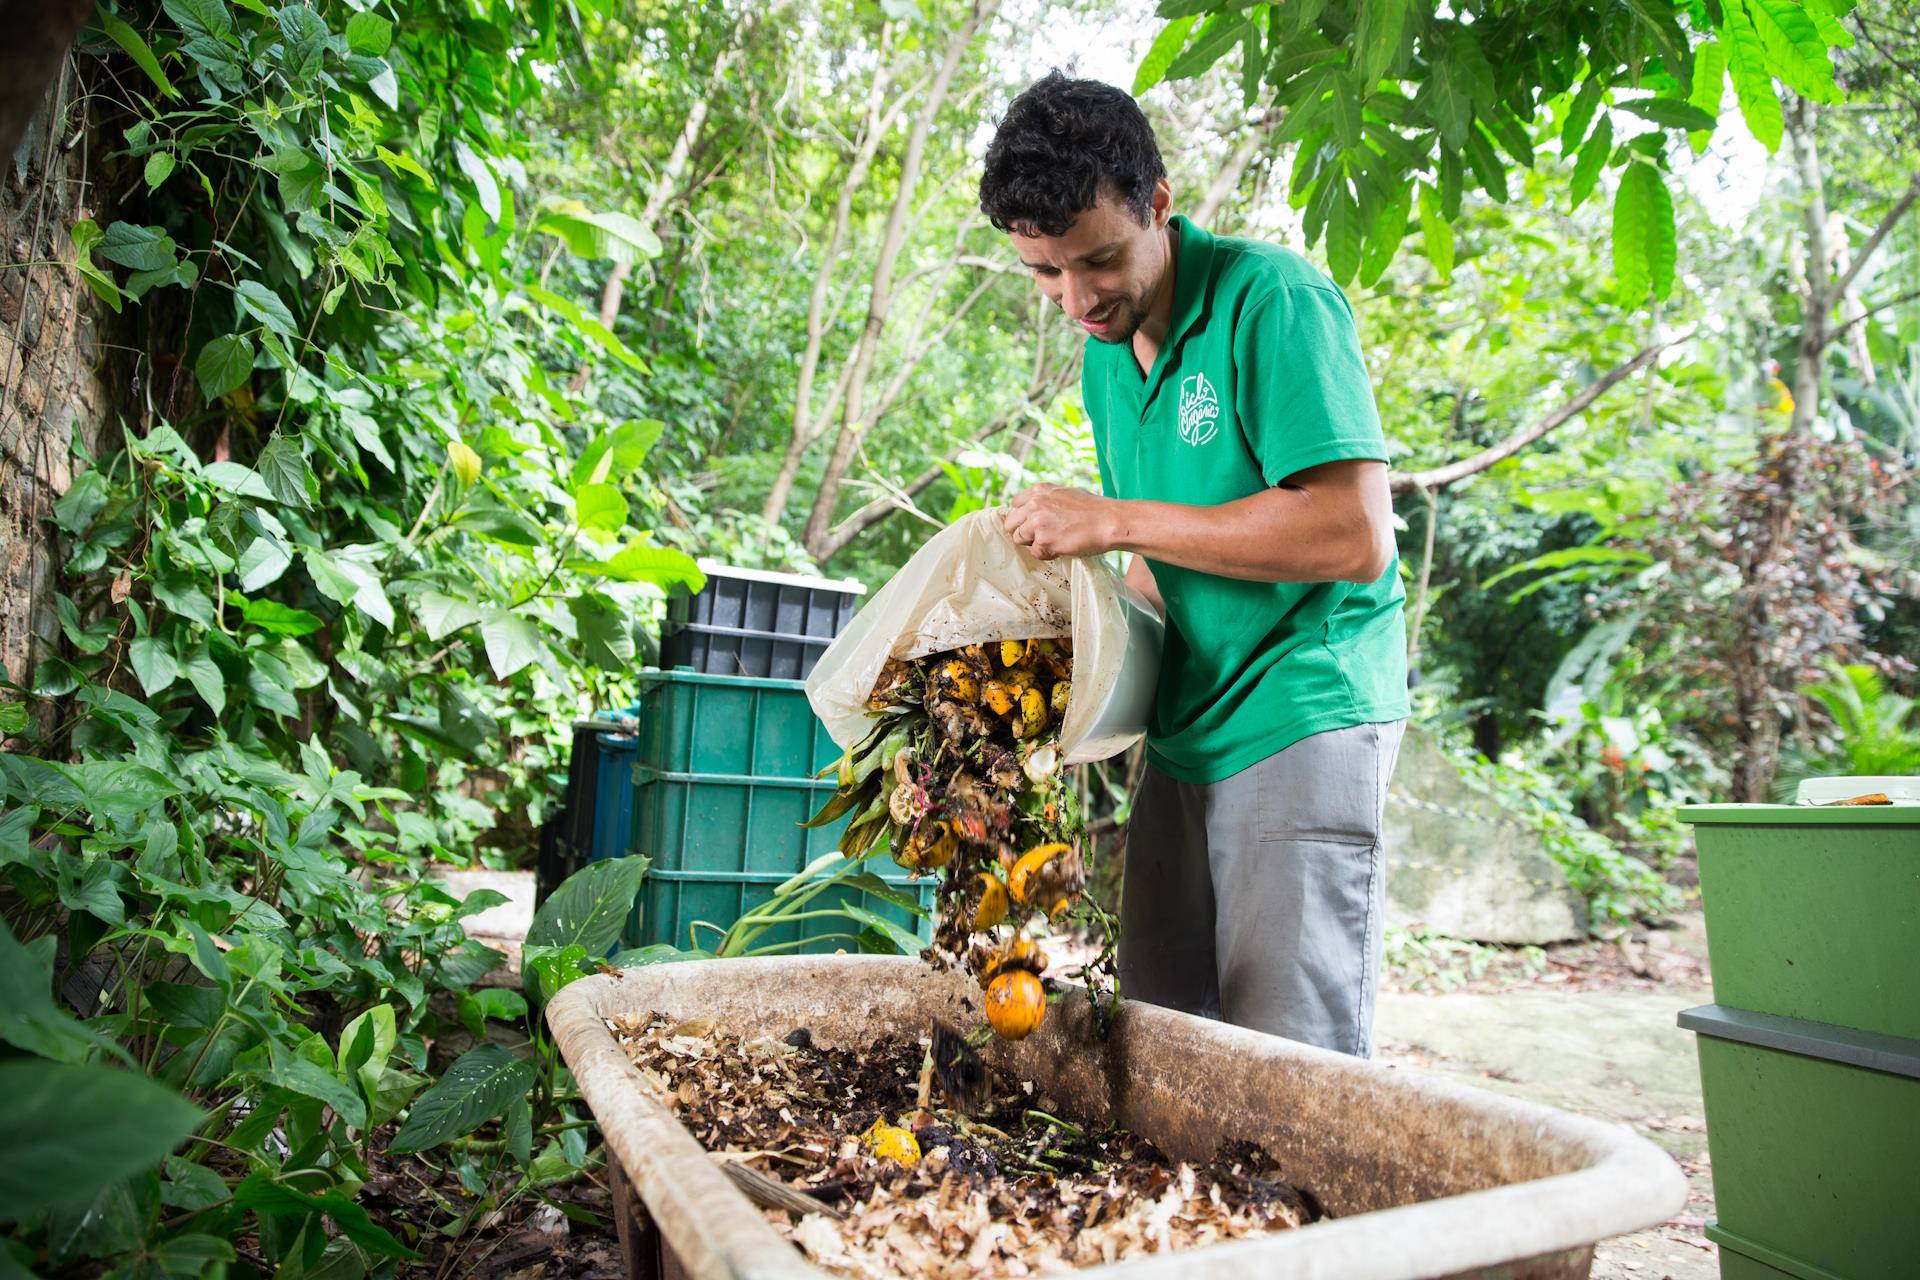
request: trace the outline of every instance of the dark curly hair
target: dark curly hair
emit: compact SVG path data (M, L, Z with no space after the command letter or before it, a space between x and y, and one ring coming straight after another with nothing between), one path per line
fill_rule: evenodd
M998 230L1050 236L1064 235L1079 214L1095 205L1103 185L1112 189L1142 224L1147 224L1153 187L1166 173L1153 131L1134 99L1124 91L1096 80L1068 78L1056 69L1012 100L986 152L979 192L981 210Z

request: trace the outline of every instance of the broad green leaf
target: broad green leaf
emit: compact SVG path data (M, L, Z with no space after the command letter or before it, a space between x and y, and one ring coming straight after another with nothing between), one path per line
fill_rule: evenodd
M382 438L379 423L370 415L352 406L341 406L338 411L341 423L347 427L361 448L376 459L390 472L397 470L395 462Z
M1494 200L1504 203L1510 198L1505 166L1492 146L1488 133L1483 127L1469 129L1464 151L1469 166L1480 185Z
M1441 49L1428 44L1426 50L1429 61L1427 73L1414 99L1414 107L1436 126L1447 146L1456 150L1464 145L1473 118L1473 109L1467 86L1455 65Z
M647 373L647 365L596 318L588 315L575 303L538 285L528 284L523 287L527 295L548 310L562 317L575 329L586 336L636 372Z
M310 472L297 436L281 431L274 434L256 460L256 469L275 498L282 503L304 510L311 505L307 484Z
M1583 140L1600 104L1604 87L1599 76L1590 74L1583 83L1580 91L1571 102L1560 135L1562 156L1575 150Z
M274 495L256 470L230 461L221 461L206 465L201 478L226 493L253 498L260 501L272 501Z
M1613 212L1612 239L1617 299L1624 305L1635 308L1644 302L1650 286L1660 298L1671 288L1674 265L1674 236L1671 198L1657 170L1647 163L1629 163L1622 177Z
M1668 73L1676 79L1684 82L1687 72L1687 37L1677 21L1672 0L1627 0L1627 8L1633 13L1649 36Z
M853 919L879 932L898 954L917 955L925 944L919 937L882 915L852 904L843 904L840 909Z
M1799 0L1744 0L1744 7L1764 51L1768 67L1782 82L1803 95L1817 102L1837 102L1840 97L1835 85L1827 47Z
M1760 39L1737 0L1729 0L1724 7L1724 20L1719 32L1728 60L1728 68L1743 116L1753 136L1770 152L1777 150L1784 132L1784 115Z
M342 1234L363 1248L382 1256L411 1259L417 1256L385 1229L372 1222L365 1208L336 1190L310 1195L278 1181L267 1171L255 1171L234 1188L233 1203L235 1207L275 1218L302 1218L323 1213L338 1226Z
M1358 266L1362 231L1358 208L1344 179L1337 179L1334 184L1326 225L1326 253L1329 273L1337 284L1344 286L1350 283Z
M1443 283L1450 279L1455 259L1455 239L1451 223L1442 215L1439 195L1432 186L1422 182L1419 192L1419 214L1426 253Z
M1578 208L1593 190L1605 162L1612 153L1613 130L1610 116L1602 114L1595 129L1580 148L1570 184L1571 208Z
M238 285L236 294L243 308L270 329L287 339L298 338L295 322L292 314L274 291L258 281L247 280Z
M143 180L150 191L157 190L173 172L176 162L172 152L156 151L148 158L143 171Z
M650 418L624 423L596 438L582 455L572 471L571 484L576 491L583 485L610 482L617 485L629 478L642 463L663 432L665 423Z
M1855 0L1842 0L1838 5L1832 0L1804 0L1804 8L1823 42L1830 47L1851 48L1856 43L1853 34L1838 21L1837 12L1850 11Z
M248 600L243 610L243 615L247 623L277 635L297 637L308 635L320 629L324 624L320 618L307 611L285 605L276 600Z
M1724 46L1714 40L1706 40L1696 48L1693 55L1694 67L1689 103L1717 121L1718 114L1725 85L1726 59ZM1695 154L1703 154L1707 148L1711 134L1709 129L1692 131L1689 135L1690 144Z
M238 1259L234 1246L225 1238L203 1233L193 1233L168 1238L152 1248L152 1260L169 1275L184 1276L201 1276L221 1273L218 1264L232 1263ZM319 1280L318 1273L308 1272L309 1276Z
M373 57L383 57L392 43L392 24L380 15L368 12L355 13L347 22L346 35L349 47L353 53Z
M655 232L636 218L618 211L594 212L579 201L569 200L548 204L534 221L534 231L556 236L577 256L631 264L660 256L663 248Z
M60 766L82 791L86 806L101 816L138 817L164 801L181 793L180 783L150 767L127 759L86 760L77 764Z
M1185 44L1189 34L1198 21L1197 14L1174 19L1164 27L1149 48L1136 73L1131 91L1137 98L1164 78L1168 68Z
M1363 83L1368 86L1377 81L1387 72L1399 50L1409 0L1362 0L1356 36L1355 68Z
M596 573L619 581L650 582L663 587L683 585L696 592L704 586L705 578L693 558L676 549L634 543L604 561L569 560L568 567L577 571Z
M136 271L155 271L172 269L178 261L174 242L162 228L136 225L116 220L107 228L94 247L99 256L109 261Z
M456 162L461 170L474 185L480 206L490 221L497 224L501 218L502 204L499 188L492 172L484 159L478 155L464 139L456 138L453 143Z
M395 174L406 173L430 184L433 180L431 174L411 157L403 153L393 151L384 146L376 146L375 150L378 157Z
M636 652L631 620L623 610L599 593L584 593L569 599L568 607L575 621L577 635L590 660L609 672L621 672L631 668Z
M388 1146L395 1155L425 1150L469 1133L503 1113L510 1102L523 1096L540 1074L538 1061L517 1058L499 1044L487 1043L475 1047L457 1060L434 1086L414 1100L407 1119Z
M157 637L149 635L135 638L129 646L130 661L144 693L151 697L170 687L179 674L178 664L170 648Z
M91 219L82 219L70 229L70 238L75 250L75 265L92 291L116 313L121 310L122 295L112 277L92 261L92 251L104 234Z
M629 510L627 500L615 485L600 483L583 485L576 493L576 521L582 530L610 534L617 533L626 523Z
M537 659L543 651L544 645L539 629L530 621L509 610L496 608L483 611L481 618L481 633L490 664L497 679L505 679Z
M383 1003L374 1006L357 1016L346 1025L341 1035L339 1064L342 1074L356 1074L365 1097L371 1102L377 1097L387 1062L398 1042L395 1010L391 1005ZM359 1062L348 1063L349 1051L363 1034L369 1037L368 1052Z
M1358 279L1364 288L1372 288L1381 278L1407 232L1411 213L1412 189L1402 185L1392 199L1382 205L1363 242Z
M303 553L303 561L320 592L329 598L359 609L390 629L394 621L393 609L376 575L368 568L343 556L336 556L316 548L308 548Z
M117 1044L72 1016L53 999L52 938L41 939L46 948L42 954L18 942L4 920L0 918L0 1039L20 1050L65 1062L81 1063L93 1054L110 1054L126 1061L126 1055Z
M366 1125L365 1103L358 1093L330 1071L304 1059L288 1055L278 1057L263 1074L266 1081L301 1095L326 1103L353 1129L364 1129Z
M85 1203L117 1181L154 1166L199 1125L204 1114L173 1091L131 1071L102 1066L50 1062L39 1059L0 1060L0 1093L8 1102L0 1111L0 1149L8 1153L0 1165L0 1220L19 1221L49 1208Z
M651 862L645 855L636 854L594 862L571 876L540 906L526 936L528 945L559 947L579 945L592 955L603 954L617 942Z
M528 1099L523 1095L509 1104L504 1127L508 1151L520 1165L525 1166L532 1160L532 1111Z
M123 20L101 8L95 15L103 30L135 63L147 75L166 98L176 98L180 95L164 73L156 56L140 33Z
M1175 80L1196 77L1207 70L1243 39L1248 20L1242 12L1218 12L1207 18L1189 47L1175 58L1166 69L1165 78Z
M236 567L240 580L240 586L243 591L255 591L276 581L291 564L291 552L283 543L263 536L255 538L242 553Z
M161 1201L168 1206L187 1210L197 1210L221 1203L230 1198L231 1192L226 1180L213 1169L178 1156L169 1156L162 1162L165 1179L161 1186Z
M431 641L438 642L448 635L481 619L482 611L471 602L454 598L437 592L429 591L421 594L415 601L414 612Z
M462 510L454 519L457 527L494 541L514 546L533 547L542 545L545 539L540 529L519 512L503 506L473 504Z
M1710 131L1714 126L1716 117L1689 103L1670 98L1655 97L1615 103L1618 108L1632 113L1664 127L1698 131Z
M254 353L250 342L240 335L222 335L211 340L202 348L194 367L204 399L211 402L246 383L254 367Z
M217 717L223 714L226 701L226 679L211 656L207 645L201 644L181 664L182 671L201 699Z

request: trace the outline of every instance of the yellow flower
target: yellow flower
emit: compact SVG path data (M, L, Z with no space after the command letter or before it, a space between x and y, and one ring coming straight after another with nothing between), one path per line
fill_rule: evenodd
M449 442L447 449L447 460L455 476L462 486L470 486L476 482L482 470L482 460L476 452L463 442L457 439Z

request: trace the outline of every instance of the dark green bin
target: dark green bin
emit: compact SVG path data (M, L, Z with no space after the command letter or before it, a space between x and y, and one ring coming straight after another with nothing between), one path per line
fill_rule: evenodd
M634 712L640 725L637 758L642 765L662 773L745 776L760 779L809 779L840 759L841 752L811 709L802 681L714 675L679 670L639 672Z
M813 831L800 826L832 795L835 782L811 776L838 761L840 752L808 705L801 681L708 675L678 670L640 674L631 825L625 851L647 855L652 862L624 942L629 946L664 944L687 948L695 921L724 928L747 910L765 903L779 885L836 847L847 818ZM845 918L815 918L768 931L754 945L802 952L858 950L854 940L826 935L859 933L862 926ZM931 938L931 922L874 894L836 890L807 903L808 912L849 903L874 912L924 941ZM936 880L914 881L882 854L866 864L892 888L931 909ZM695 929L691 945L710 949L720 938L716 929Z
M1681 1014L1681 1026L1696 1031L1718 1214L1707 1232L1721 1247L1721 1273L1727 1279L1920 1276L1920 806L1707 805L1680 809L1681 820L1694 824L1716 1004Z
M1681 808L1679 818L1694 825L1715 999L1719 1005L1910 1038L1920 1038L1920 806L1822 807L1770 805L1707 805Z

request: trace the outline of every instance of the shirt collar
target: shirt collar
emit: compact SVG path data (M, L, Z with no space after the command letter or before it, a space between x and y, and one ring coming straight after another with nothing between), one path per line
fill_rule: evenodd
M1175 291L1168 330L1148 379L1149 387L1156 383L1170 362L1174 348L1204 309L1216 238L1182 215L1174 215L1170 222L1177 232Z

